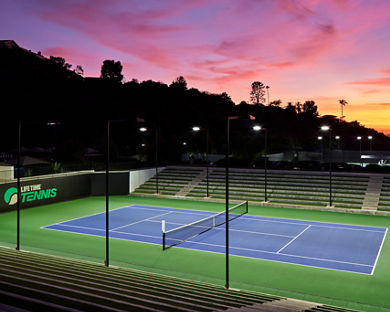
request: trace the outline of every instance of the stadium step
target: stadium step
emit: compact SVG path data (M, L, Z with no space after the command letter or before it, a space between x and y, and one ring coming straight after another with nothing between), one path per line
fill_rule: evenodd
M363 201L362 210L377 210L380 199L381 191L384 178L384 176L376 175L372 175L374 176L370 176L368 183L365 197Z
M204 170L200 172L197 176L193 178L190 183L186 185L178 192L177 192L175 196L178 197L182 197L186 196L204 180L207 176L208 173L209 175L212 171L213 170L209 168L205 168Z
M269 311L286 312L297 306L318 308L318 311L345 311L334 307L330 310L324 310L324 305L311 303L243 290L231 290L215 285L199 282L191 281L135 270L112 267L108 268L102 265L84 261L40 254L32 252L17 251L9 248L0 247L0 310L12 312L41 311L171 311L211 311L238 311L242 312Z
M377 212L378 207L382 210L390 210L390 178L375 174L371 175L346 173L334 173L332 180L333 191L332 196L333 206L329 208L329 175L324 172L304 172L269 170L267 177L268 201L267 205L294 208L335 209L334 210L366 213ZM135 195L166 198L175 197L194 199L205 199L206 187L205 168L181 167L176 166L172 168L167 167L160 173L161 189L158 195L154 193L154 177L131 194ZM261 204L264 197L264 170L238 169L230 168L230 199L235 200L248 200L253 204ZM225 172L223 168L209 168L209 195L208 200L219 202L225 199Z
M255 304L251 306L247 306L239 308L230 308L225 312L253 312L257 311L262 312L296 312L305 311L309 310L313 308L324 307L316 303L305 301L294 299L282 299L282 300L264 303L265 304ZM330 312L333 310L328 310Z

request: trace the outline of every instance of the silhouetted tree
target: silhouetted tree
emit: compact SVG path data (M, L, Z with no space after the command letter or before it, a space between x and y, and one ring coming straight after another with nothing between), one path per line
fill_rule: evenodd
M285 108L286 111L290 113L294 113L296 112L296 108L293 104L292 102L288 102Z
M265 88L264 84L258 81L254 81L251 86L250 96L250 100L252 104L259 105L265 102L265 96L264 98L265 92Z
M123 68L120 61L108 60L104 60L101 69L101 78L109 80L114 82L121 83L123 79L122 70Z
M269 103L269 106L276 106L281 107L279 106L283 103L282 102L279 98L278 100L275 100Z
M84 71L81 65L77 65L75 70L73 71L77 74L83 76L84 72Z
M302 105L299 101L295 103L295 109L296 113L301 113L302 111Z
M306 114L311 116L316 117L319 115L318 110L318 108L314 101L310 100L311 101L305 101L302 107L302 112Z
M341 106L341 117L340 117L341 119L345 117L343 111L344 106L347 104L348 104L346 100L342 99L340 100L339 101L339 102Z
M58 57L50 56L50 61L51 61L55 64L60 66L61 67L67 69L69 69L73 66L70 64L66 63L65 59L61 57Z
M179 76L173 81L172 82L169 86L169 87L174 88L180 89L182 90L186 90L187 88L187 83L184 77L183 76Z

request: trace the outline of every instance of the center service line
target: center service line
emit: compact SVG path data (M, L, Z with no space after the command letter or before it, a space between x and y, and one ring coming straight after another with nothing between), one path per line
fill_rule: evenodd
M293 242L307 230L312 226L310 225L309 225L294 238L288 243L276 252L277 255L279 253Z

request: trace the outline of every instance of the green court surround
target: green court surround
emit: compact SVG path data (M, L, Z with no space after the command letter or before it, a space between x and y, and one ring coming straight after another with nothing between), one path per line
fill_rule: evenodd
M324 269L230 256L230 287L244 289L312 301L366 311L390 311L390 239L386 238L373 276ZM105 211L105 197L89 197L87 198L21 210L21 249L103 263L105 258L105 238L40 229L43 226ZM178 248L172 248L164 252L161 246L120 240L110 239L110 264L123 267L128 267L222 285L225 285L225 256L223 255ZM270 207L250 206L249 213L253 215L370 226L390 227L390 218L385 216L377 216ZM173 199L162 199L127 196L112 196L109 202L112 209L136 204L221 212L225 204ZM16 212L0 213L0 244L12 248L16 247Z

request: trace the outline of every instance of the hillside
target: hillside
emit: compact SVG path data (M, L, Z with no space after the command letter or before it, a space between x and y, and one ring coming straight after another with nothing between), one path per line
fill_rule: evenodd
M310 109L299 110L291 105L284 107L280 105L250 105L244 102L236 105L226 93L214 94L187 88L185 80L178 83L166 84L150 80L141 82L135 80L125 83L115 83L109 79L93 78L84 78L73 71L63 58L54 56L48 58L20 47L13 40L2 40L0 44L0 80L2 100L1 105L1 121L2 144L0 151L6 151L14 146L15 136L5 135L12 128L16 130L16 121L20 119L24 122L24 144L28 146L42 146L51 147L56 144L59 150L68 151L71 145L76 151L91 147L103 151L105 124L106 119L120 120L114 127L112 137L114 156L125 154L130 155L138 152L140 142L137 119L141 118L145 120L144 125L159 129L162 160L173 162L178 160L183 151L204 151L204 143L199 138L194 141L191 129L194 124L209 128L210 137L210 153L224 153L226 115L242 116L243 120L235 122L231 136L233 153L240 158L252 159L259 151L259 140L251 131L253 122L249 120L248 115L256 116L256 121L268 129L269 141L269 152L277 152L289 150L311 150L319 148L317 137L320 133L319 128L324 124L331 126L334 134L342 137L342 144L345 149L359 149L355 136L366 137L371 134L375 139L374 149L387 150L390 145L390 138L372 129L368 129L355 122L340 121L334 116L321 116L316 113L317 108L314 102L308 101ZM47 133L46 122L56 120L60 125L56 131L56 143ZM147 138L151 146L146 153L153 156L153 136L149 134ZM181 142L193 140L192 146L184 148ZM73 151L67 158L75 158Z

